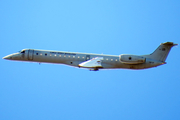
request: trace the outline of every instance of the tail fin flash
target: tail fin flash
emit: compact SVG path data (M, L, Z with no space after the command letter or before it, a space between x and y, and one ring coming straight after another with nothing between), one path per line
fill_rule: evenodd
M145 55L145 57L153 59L160 61L165 62L166 59L172 47L177 45L179 44L175 44L172 42L164 42L166 43L161 43L161 44L153 53L149 55Z

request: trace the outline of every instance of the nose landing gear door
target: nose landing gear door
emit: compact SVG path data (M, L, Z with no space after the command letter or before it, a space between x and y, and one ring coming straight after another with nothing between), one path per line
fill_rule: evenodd
M28 51L28 60L33 60L33 58L34 50L30 49Z

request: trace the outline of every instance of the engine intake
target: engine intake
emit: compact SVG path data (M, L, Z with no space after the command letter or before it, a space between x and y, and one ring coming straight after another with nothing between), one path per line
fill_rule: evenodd
M119 56L121 62L125 64L141 64L145 62L146 60L147 59L141 56L131 55L129 55L123 54Z

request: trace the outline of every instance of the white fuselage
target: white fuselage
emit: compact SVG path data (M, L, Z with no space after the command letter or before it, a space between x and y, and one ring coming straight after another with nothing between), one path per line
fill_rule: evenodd
M57 51L45 50L29 49L25 49L21 51L22 52L12 54L5 57L4 58L4 59L20 61L25 61L43 63L52 63L63 64L72 66L76 67L80 67L79 64L92 59L96 57L102 57L103 59L101 62L102 67L100 68L96 68L96 70L101 69L114 69L118 68L133 69L142 69L154 67L160 65L162 65L162 62L147 58L143 58L146 60L142 63L136 64L127 64L121 61L119 55L107 55L99 54L85 53L71 52Z

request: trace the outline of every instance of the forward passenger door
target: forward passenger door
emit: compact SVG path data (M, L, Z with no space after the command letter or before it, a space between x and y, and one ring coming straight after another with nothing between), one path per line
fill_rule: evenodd
M33 60L33 58L34 50L30 49L28 51L28 60Z

